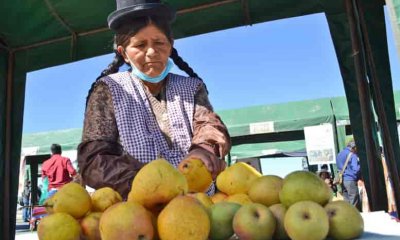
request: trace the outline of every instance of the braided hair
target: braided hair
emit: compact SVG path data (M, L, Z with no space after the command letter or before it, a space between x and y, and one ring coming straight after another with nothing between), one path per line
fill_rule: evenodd
M125 63L123 56L120 54L115 50L115 55L113 61L108 65L106 69L104 69L101 73L91 85L91 87L88 92L88 94L86 98L86 107L89 100L90 96L93 91L95 86L99 79L103 78L105 76L118 72L120 67Z
M168 21L162 18L150 16L145 17L140 17L128 20L117 30L114 39L114 49L115 55L113 61L109 64L107 68L101 72L100 76L96 78L96 81L92 83L91 87L88 92L88 96L86 98L86 107L89 100L91 94L98 80L108 75L118 72L120 67L125 63L123 56L117 51L117 47L121 45L121 46L125 47L130 43L130 38L142 29L150 24L153 24L165 34L171 44L173 43L172 31ZM178 68L183 71L187 73L191 77L195 77L202 80L194 71L178 54L177 50L173 47L172 49L170 57Z
M194 77L199 79L202 80L198 75L198 74L194 72L194 70L190 67L188 63L183 60L178 54L177 50L174 48L172 48L172 51L170 56L173 61L174 61L175 65L179 67L179 69L187 73L190 77Z

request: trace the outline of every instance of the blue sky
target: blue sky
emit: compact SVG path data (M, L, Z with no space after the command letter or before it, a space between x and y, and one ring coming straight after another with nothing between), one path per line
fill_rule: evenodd
M260 105L327 97L344 96L344 90L335 53L326 20L323 14L310 15L232 29L176 40L175 46L180 54L207 84L210 100L216 111ZM91 84L105 67L113 60L111 54L29 73L27 78L24 113L24 133L40 132L82 127L86 95ZM394 89L400 90L400 76L399 59L394 46L392 33L390 28L388 34L389 51ZM173 72L182 73L175 68Z
M302 157L280 157L276 158L261 158L260 161L261 167L261 171L263 175L275 175L279 176L283 178L288 174L294 171L303 169L302 161Z

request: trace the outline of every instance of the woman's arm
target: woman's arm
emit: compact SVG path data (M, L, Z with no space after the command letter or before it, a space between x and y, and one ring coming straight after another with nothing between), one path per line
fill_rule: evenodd
M189 156L195 155L195 157L204 153L204 157L210 160L204 163L212 173L214 177L225 168L225 162L222 160L230 150L231 146L230 136L226 127L218 115L214 111L209 101L207 92L203 83L199 88L195 96L195 108L193 124L193 134L192 145L190 148ZM203 153L205 149L207 152Z
M83 179L84 183L93 188L97 189L103 187L110 187L119 192L125 198L129 192L131 183L135 175L141 168L142 164L124 151L119 141L119 137L115 118L111 94L106 84L102 83L98 83L91 94L86 108L82 138L82 142L78 147L78 159L79 171Z
M214 152L218 157L223 158L227 155L230 150L231 146L230 136L226 127L218 115L214 112L212 107L209 101L207 92L204 84L201 84L195 96L195 100L194 127L192 143L197 145L204 146L212 146L215 151Z

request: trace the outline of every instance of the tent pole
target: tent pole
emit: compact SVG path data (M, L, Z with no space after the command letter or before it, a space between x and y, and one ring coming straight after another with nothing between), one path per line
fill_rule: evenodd
M395 196L395 200L397 208L400 207L400 181L399 176L398 167L395 160L395 153L394 148L395 144L390 136L390 131L388 125L388 118L386 113L384 109L384 104L382 98L380 80L376 71L376 66L374 58L373 58L371 45L368 37L368 33L364 18L364 13L361 3L359 6L360 15L361 30L364 36L364 41L367 61L369 68L370 78L372 85L374 89L373 93L375 97L376 109L378 117L378 122L380 125L381 133L383 141L383 147L385 154L385 156L393 185L393 191Z
M5 132L5 148L4 171L4 188L3 209L3 232L4 240L10 240L11 236L10 235L11 231L9 219L10 219L10 187L11 183L10 174L11 154L11 150L12 146L11 145L12 137L11 133L12 111L12 99L13 79L13 75L14 65L13 67L14 59L14 52L10 51L8 59L7 90L6 102L6 112L5 125L6 125Z
M386 200L381 198L380 196L383 191L386 196L386 189L381 187L379 184L379 170L377 166L378 160L377 147L373 138L371 127L375 123L372 119L371 101L365 72L362 55L364 50L360 46L361 40L358 32L354 6L353 5L353 0L345 0L345 4L346 12L349 23L350 33L353 52L353 57L356 79L357 88L359 95L359 100L362 119L361 120L364 135L364 139L359 139L355 138L356 141L364 141L368 167L369 182L370 188L370 193L368 196L371 211L383 210L387 209L387 204Z
M252 22L249 10L249 1L247 0L241 0L241 2L244 18L244 24L252 26Z

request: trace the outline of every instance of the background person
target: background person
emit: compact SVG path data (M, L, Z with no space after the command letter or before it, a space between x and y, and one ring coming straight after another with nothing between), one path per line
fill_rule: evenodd
M344 200L347 201L357 207L361 212L361 205L359 192L358 187L358 180L360 180L360 168L359 161L357 153L357 149L354 140L351 140L343 150L337 155L336 162L338 171L342 171L346 161L347 157L351 154L350 159L349 157L348 163L343 173L343 183L341 184Z
M22 208L22 217L24 222L29 222L30 220L30 207L27 207L30 205L31 191L31 184L30 180L27 179L25 180L24 189L21 195L22 196L23 206L25 206L26 207Z
M110 14L108 18L109 27L115 32L114 50L115 54L114 60L101 74L91 88L88 95L81 143L78 148L78 162L81 175L85 184L96 189L106 186L112 187L124 197L129 193L132 180L143 165L161 157L164 158L176 167L184 158L195 157L201 159L215 178L226 166L223 159L231 147L229 134L225 126L210 104L205 84L185 61L179 56L174 44L170 24L175 19L175 11L168 6L155 0L144 1L140 0L117 1L117 10ZM187 73L189 77L168 73L174 64ZM131 70L122 72L118 72L122 64L128 64ZM212 185L208 192L211 194L214 190Z
M48 196L46 197L51 197L55 192L64 185L72 181L77 174L77 173L72 164L69 158L61 156L62 152L62 147L58 144L51 144L51 151L52 155L50 159L46 160L42 165L42 178L47 177L48 181Z
M336 184L333 183L333 180L329 171L327 170L328 168L326 164L325 163L322 167L321 165L321 169L318 173L318 176L326 183L331 190L333 195L336 196L337 191L337 187Z

